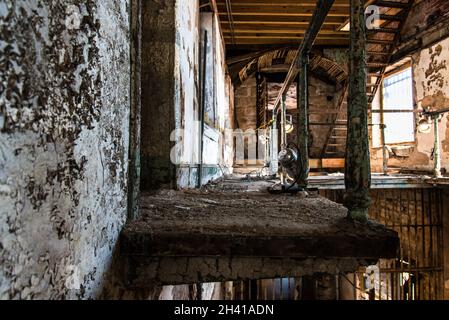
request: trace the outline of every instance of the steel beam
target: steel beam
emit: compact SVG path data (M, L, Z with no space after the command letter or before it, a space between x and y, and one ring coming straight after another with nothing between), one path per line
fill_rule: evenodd
M298 111L297 116L297 122L298 126L297 131L297 145L299 153L300 169L301 167L297 183L300 188L307 189L308 182L309 168L308 136L308 65L309 63L307 54L300 59L300 72L297 83L297 107Z
M295 57L291 65L281 89L276 99L273 112L277 112L282 100L282 96L286 93L298 75L299 71L299 67L300 61L302 56L309 54L312 49L313 44L329 12L332 7L334 0L318 0L311 20L310 21L309 27L304 35L304 38L300 45Z
M311 20L302 42L291 65L282 87L275 102L273 112L273 120L277 115L278 109L284 95L285 95L295 79L298 78L297 102L298 108L298 112L297 117L298 121L297 140L301 165L300 175L298 178L298 186L302 188L307 188L307 181L309 173L308 138L308 80L307 82L308 74L307 72L309 55L319 32L335 0L318 0Z
M274 108L273 112L276 114L282 100L282 96L286 94L291 85L296 78L299 72L300 62L301 58L309 54L320 30L335 0L318 0L312 17L308 28L300 45L296 55L291 65L288 73L281 89L274 104Z

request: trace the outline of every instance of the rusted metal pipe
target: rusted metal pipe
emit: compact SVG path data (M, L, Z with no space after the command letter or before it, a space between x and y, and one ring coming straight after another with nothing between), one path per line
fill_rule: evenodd
M298 186L303 189L307 189L308 184L309 168L308 132L309 130L308 117L308 101L309 97L308 84L308 65L309 61L308 54L304 54L299 61L300 72L298 76L297 85L297 111L298 109L297 118L297 146L299 154L300 167L301 169L298 176L297 181Z

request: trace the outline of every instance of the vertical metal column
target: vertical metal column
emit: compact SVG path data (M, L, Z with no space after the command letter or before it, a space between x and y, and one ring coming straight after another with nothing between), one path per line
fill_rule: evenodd
M381 133L382 153L382 158L383 166L382 164L383 169L382 170L384 175L388 175L388 150L386 145L385 134L386 125L384 124L382 119L382 124L380 125Z
M386 145L386 141L385 136L386 138L385 132L386 128L385 121L385 116L383 111L384 111L383 99L384 98L380 98L380 131L381 135L382 153L383 173L384 175L388 175L388 150ZM380 86L380 93L381 97L383 97L383 86Z
M273 118L272 126L270 132L270 157L270 172L272 175L277 174L279 169L278 158L278 138L277 119Z
M371 181L369 148L368 133L368 116L367 111L368 105L368 101L366 93L366 81L367 77L366 68L366 49L365 0L351 0L350 35L350 71L348 105L348 128L345 167L345 183L346 187L345 202L345 206L349 209L348 217L361 222L366 222L368 215L368 209L370 205L370 197L369 192Z
M283 149L287 147L287 142L286 123L286 95L284 94L282 99L281 118L281 149Z
M281 136L281 150L284 150L287 146L286 122L286 96L285 93L282 97L281 114L281 125L280 123L281 128L280 132ZM281 183L284 187L285 186L286 180L286 173L284 168L282 166L280 176L281 174Z
M263 119L261 119L261 114L263 111L262 96L263 92L262 85L262 76L258 71L256 74L256 159L260 161L259 146L259 137L260 129L263 124Z
M201 188L202 184L203 170L203 161L204 141L205 119L205 101L206 79L207 57L207 50L208 36L207 31L204 31L203 48L203 57L201 75L201 97L200 120L199 155L198 176L197 187Z
M307 52L301 56L298 62L300 71L299 72L297 84L297 107L298 111L297 116L297 140L301 165L301 169L298 181L298 185L300 188L307 189L308 184L309 166L308 139L308 69L309 57Z
M441 162L440 147L439 126L439 115L435 115L433 118L434 126L434 171L435 177L439 178L442 177L441 170Z

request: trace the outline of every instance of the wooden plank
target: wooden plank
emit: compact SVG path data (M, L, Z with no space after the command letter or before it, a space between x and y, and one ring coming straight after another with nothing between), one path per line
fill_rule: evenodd
M235 40L242 39L297 39L301 40L304 39L304 34L279 35L277 34L259 34L253 35L250 34L246 35L235 35ZM321 35L316 38L316 39L325 40L340 40L344 41L350 39L346 36L339 36L325 35ZM225 39L227 39L231 38L230 35L225 35Z
M274 35L272 34L279 35L284 35L282 34L291 35L289 34L296 35L304 35L307 31L305 27L304 29L298 28L289 28L281 27L283 28L261 27L255 26L243 28L239 26L234 29L235 34L248 35L262 35L267 34ZM320 31L320 35L329 35L336 36L342 38L348 38L349 35L345 32L336 31L332 28L328 28L330 29L325 29ZM223 32L226 36L230 36L231 32L230 28L224 28Z
M237 15L233 17L235 25L244 23L265 24L273 23L287 25L295 25L302 24L300 25L309 24L311 20L311 16L268 16L246 15ZM345 22L347 18L331 16L326 18L326 21L322 23L326 25L328 24L339 25ZM221 22L223 24L227 24L227 20L222 19Z
M281 31L292 32L292 30L298 30L298 32L301 30L306 31L308 26L309 22L299 22L295 25L278 23L274 21L269 23L262 23L258 24L241 22L243 23L234 24L235 29L244 32L251 32L255 31L259 32L270 31ZM339 23L329 23L322 26L321 32L334 32L344 34L349 34L346 32L336 31L336 26ZM223 27L223 32L230 32L229 23L222 23Z
M297 44L301 42L302 38L293 38L281 39L274 37L270 38L244 38L236 39L236 44L241 45L279 45L283 44L288 45L292 45ZM324 39L320 38L315 41L315 45L338 46L347 46L349 43L349 39L334 39L336 38L328 39ZM230 43L230 38L226 37L227 43Z
M232 16L245 15L268 16L280 16L282 17L287 16L296 17L300 16L311 17L314 13L316 7L298 6L280 6L276 5L272 6L237 6L232 4ZM328 17L342 17L347 18L349 14L349 7L334 7L329 10ZM218 6L219 12L220 15L225 16L227 15L226 10L226 6Z
M317 169L335 169L344 168L345 163L345 159L343 158L329 158L325 159L309 159L309 164L310 168Z
M301 6L316 7L316 0L282 0L278 1L268 0L238 0L231 2L233 8L236 6L271 6L275 5L280 6ZM335 0L333 7L344 7L348 8L349 4L348 0ZM220 5L224 5L226 0L219 0L216 2Z

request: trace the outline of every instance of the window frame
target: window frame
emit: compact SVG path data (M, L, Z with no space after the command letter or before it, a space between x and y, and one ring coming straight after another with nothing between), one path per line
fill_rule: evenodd
M380 85L379 106L379 112L380 122L382 125L385 123L384 119L384 115L389 112L384 112L384 83L386 79L396 75L410 68L411 74L411 83L412 89L411 87L412 101L412 110L408 109L394 109L400 111L409 112L413 114L413 141L394 142L392 143L385 142L386 147L387 146L415 145L417 140L416 133L416 118L415 113L416 107L415 92L415 88L413 80L413 68L412 63L409 61L402 65L390 71L385 73L384 77L383 77ZM382 135L382 131L380 134Z

